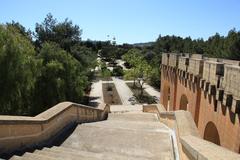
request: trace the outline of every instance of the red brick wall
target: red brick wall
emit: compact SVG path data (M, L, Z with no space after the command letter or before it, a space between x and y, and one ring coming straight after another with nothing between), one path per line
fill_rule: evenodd
M160 102L166 107L167 103L167 98L168 92L168 88L170 88L170 106L174 106L170 109L178 110L180 105L180 100L182 95L186 95L188 102L188 111L190 111L198 127L200 133L203 138L206 126L208 122L213 122L218 130L220 141L221 146L225 147L236 152L240 152L240 125L239 123L240 119L239 114L233 114L230 109L222 105L221 102L216 102L213 97L206 94L204 92L199 86L199 79L197 82L191 83L188 82L186 86L185 83L186 78L180 79L176 71L172 72L171 70L166 70L166 68L162 68L161 79L161 98Z
M239 119L239 115L235 115L235 117L233 116L234 114L229 111L229 108L227 108L221 104L221 102L214 103L214 98L215 97L204 94L202 90L202 93L200 102L199 123L198 127L201 135L203 138L204 134L204 133L207 123L211 121L212 122L214 123L218 131L220 139L220 145L230 149L236 152L239 152L240 140L240 134ZM214 107L217 107L216 111L215 112Z
M178 78L177 81L176 99L176 109L174 110L180 110L181 96L185 95L187 97L188 101L188 108L187 110L191 113L194 118L196 125L198 122L198 114L197 107L196 107L198 103L197 100L198 100L197 97L199 93L199 89L196 83L188 82L190 81L182 78Z

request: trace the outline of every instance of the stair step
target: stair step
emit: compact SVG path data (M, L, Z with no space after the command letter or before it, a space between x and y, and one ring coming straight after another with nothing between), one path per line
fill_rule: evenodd
M127 156L125 155L107 152L96 153L94 152L83 151L71 148L63 147L57 147L55 146L51 148L52 152L53 150L58 151L61 153L62 152L67 152L69 154L76 153L74 154L83 155L87 156L86 155L97 158L97 159L108 160L125 160L123 159L132 160L147 160L147 158L137 157L131 156Z
M17 155L13 156L9 159L12 160L22 160L22 157L20 156L15 156Z
M89 156L85 155L86 156L78 154L74 153L68 153L64 151L56 151L51 148L45 148L41 150L36 150L34 153L41 155L45 155L56 159L66 160L64 159L69 160L77 160L81 159L88 160L95 160L98 158L88 157Z
M96 158L102 158L102 154L98 153L91 152L79 150L74 149L70 148L62 147L57 147L55 146L51 148L51 152L52 151L56 153L63 152L67 154L75 154L89 157Z
M61 146L54 146L50 148L44 148L41 150L36 150L32 153L27 152L21 156L13 156L10 160L82 160L148 160L152 159L165 160L173 160L172 144L170 136L170 130L163 124L159 122L157 115L153 113L148 113L128 112L123 114L116 113L110 114L108 120L99 122L89 123L78 125L72 134L64 142Z
M121 129L134 130L145 131L149 132L151 131L155 132L157 128L161 128L167 130L165 131L169 131L169 129L165 127L165 125L161 123L157 122L147 122L135 121L131 121L125 122L127 121L123 121L117 120L119 121L106 121L91 123L81 125L81 127L86 127L84 126L93 127L98 127L109 129L107 128L114 129Z
M98 153L100 152L104 152L117 153L123 155L138 157L152 158L156 156L160 156L161 152L172 150L172 144L171 144L169 131L162 127L158 127L154 129L144 130L144 127L145 126L141 126L142 129L131 129L131 127L121 129L112 127L113 128L100 127L83 125L79 125L75 130L73 134L61 145L64 147L78 149L86 151ZM145 125L146 129L149 125Z
M37 154L38 153L31 153L27 152L21 157L25 160L56 160L59 158L54 158L50 156Z
M125 121L133 121L148 122L154 122L158 121L159 122L157 115L153 113L131 113L127 114L109 114L108 119L108 121L114 121L118 120Z

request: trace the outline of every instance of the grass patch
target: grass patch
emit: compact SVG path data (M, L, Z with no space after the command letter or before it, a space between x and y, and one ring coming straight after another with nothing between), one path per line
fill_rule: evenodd
M115 83L103 83L102 86L103 94L104 102L111 105L121 105L122 103L118 93L114 84Z
M133 83L126 83L127 85L132 91L134 95L139 103L144 103L151 104L156 103L155 99L151 96L144 90L143 89L143 93L142 97L140 94L141 92L140 85L136 83L136 86L134 87Z

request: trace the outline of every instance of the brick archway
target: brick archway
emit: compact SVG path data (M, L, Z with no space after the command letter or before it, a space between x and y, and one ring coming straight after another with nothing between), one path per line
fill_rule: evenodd
M180 99L180 110L187 110L188 108L189 101L188 100L187 96L184 94L183 94Z
M204 133L204 139L211 142L216 144L219 145L220 145L220 139L218 131L215 124L212 122L208 122L205 128Z

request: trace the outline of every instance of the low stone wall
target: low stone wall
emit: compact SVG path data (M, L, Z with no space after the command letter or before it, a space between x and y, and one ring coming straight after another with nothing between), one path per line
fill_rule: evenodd
M57 133L61 131L69 125L76 123L93 122L107 119L108 113L110 110L109 105L99 106L104 109L93 108L83 105L73 103L69 102L64 102L58 104L46 111L34 117L14 116L0 116L0 155L7 153L10 153L16 150L27 148L30 146L37 146L38 144L48 140L54 137Z
M203 140L200 138L194 136L188 135L189 136L184 136L180 138L181 144L182 144L184 153L188 156L189 159L194 160L238 160L240 159L240 155L237 154L220 146L214 144L208 141Z
M168 126L168 127L173 129L175 131L177 138L178 143L178 147L180 154L180 158L185 160L236 160L240 159L240 155L233 152L225 148L200 138L200 136L197 128L190 112L181 110L175 111L169 111L171 112L164 111L164 107L160 104L157 105L154 104L150 105L144 105L143 107L143 111L145 112L158 113L158 117L161 119L159 120Z
M143 105L143 112L155 113L159 113L159 111L162 112L166 111L166 110L163 105L159 104L146 104L148 105Z

